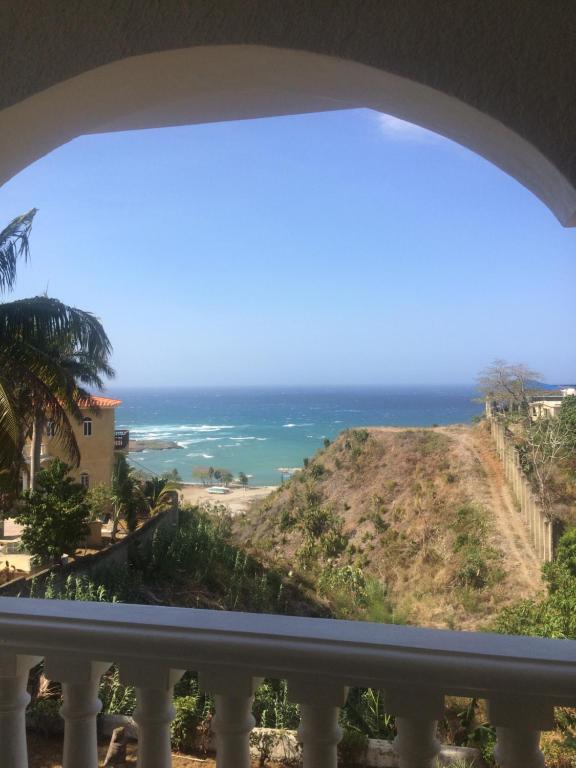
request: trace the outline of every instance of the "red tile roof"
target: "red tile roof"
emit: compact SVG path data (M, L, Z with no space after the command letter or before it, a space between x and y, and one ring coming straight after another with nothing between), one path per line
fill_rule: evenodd
M95 395L91 395L89 398L80 400L78 404L80 408L89 408L93 407L102 408L114 408L120 405L122 401L118 399L114 399Z

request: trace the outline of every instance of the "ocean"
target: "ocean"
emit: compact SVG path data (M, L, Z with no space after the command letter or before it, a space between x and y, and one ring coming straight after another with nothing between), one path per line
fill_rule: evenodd
M193 482L193 467L223 467L235 474L244 471L253 485L278 485L281 481L280 468L300 467L304 458L313 455L323 444L324 438L333 439L345 428L367 426L429 426L433 424L467 423L483 410L479 404L472 402L475 392L473 387L451 386L424 387L300 388L224 388L114 389L109 395L123 399L116 413L116 427L129 429L133 440L169 440L178 443L178 449L152 450L129 454L130 463L142 469L159 474L177 468L184 482Z

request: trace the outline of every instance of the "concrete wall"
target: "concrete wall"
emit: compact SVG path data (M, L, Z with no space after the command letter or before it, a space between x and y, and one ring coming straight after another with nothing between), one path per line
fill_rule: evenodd
M538 556L543 562L551 560L553 556L553 526L551 521L547 518L531 488L529 481L521 468L518 452L511 439L507 436L504 424L493 416L489 421L492 437L499 457L503 465L506 479L519 506L521 515L530 532L533 545Z
M362 106L387 111L443 133L493 161L539 196L566 226L576 224L576 161L574 151L576 108L574 93L576 5L565 0L485 0L475 3L458 0L374 0L160 0L4 0L0 5L0 41L6 54L0 60L0 182L5 181L35 159L79 135L96 132Z

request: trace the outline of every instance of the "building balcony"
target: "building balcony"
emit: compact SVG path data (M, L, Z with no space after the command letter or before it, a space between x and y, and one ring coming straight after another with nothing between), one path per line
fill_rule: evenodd
M384 691L385 710L396 717L398 734L395 744L402 768L432 768L440 747L435 737L437 720L442 719L445 695L487 699L491 721L497 730L496 758L506 768L540 768L544 763L539 747L539 732L553 727L554 706L576 706L576 642L424 629L356 622L164 607L8 598L0 600L0 724L1 764L7 768L24 768L28 765L25 724L28 672L43 658L47 677L63 683L63 768L96 768L96 716L100 709L97 683L112 663L117 663L122 681L137 688L137 705L134 714L139 736L139 768L167 768L171 765L170 730L173 685L186 670L197 671L201 687L215 696L216 712L212 725L216 735L217 763L222 768L249 768L249 739L254 723L251 711L253 691L263 677L287 680L290 698L301 706L299 738L303 746L304 768L336 768L336 747L341 736L337 718L349 686L374 687Z
M115 430L114 435L114 450L127 450L129 446L129 430Z

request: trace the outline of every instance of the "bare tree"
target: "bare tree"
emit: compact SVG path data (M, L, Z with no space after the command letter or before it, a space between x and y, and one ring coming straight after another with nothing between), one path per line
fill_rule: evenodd
M528 423L524 431L521 449L529 464L529 469L534 481L541 506L548 517L552 517L552 508L554 499L553 488L553 476L558 464L571 456L573 452L574 435L572 426L566 419L555 417L538 419L533 422Z
M482 394L482 398L489 401L505 411L527 415L530 398L542 392L543 388L537 383L541 377L539 373L522 364L511 364L502 359L497 359L481 373L478 379L478 388Z

